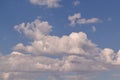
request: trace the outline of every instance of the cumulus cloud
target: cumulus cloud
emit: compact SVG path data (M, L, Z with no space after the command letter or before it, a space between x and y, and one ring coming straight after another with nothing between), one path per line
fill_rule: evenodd
M70 16L68 16L68 20L70 21L70 25L73 26L75 26L77 24L82 25L80 24L85 24L98 23L102 21L98 18L89 18L91 19L82 18L80 13L75 13L74 15Z
M35 39L37 40L42 38L44 34L45 35L49 34L52 30L51 28L53 27L46 21L41 21L37 19L36 20L30 23L28 22L27 24L23 23L20 24L15 26L14 28L19 32L24 34L26 36L30 38Z
M59 79L66 80L76 80L81 79L86 80L90 80L90 77L89 77L85 75L92 72L98 72L103 70L107 70L110 68L104 64L107 64L106 60L102 62L101 63L101 59L98 60L94 57L90 58L87 56L82 56L74 55L64 56L62 59L58 58L52 58L44 56L36 56L28 55L18 52L13 52L9 55L5 56L1 56L0 59L1 62L0 67L0 79L3 80L28 80L43 79L41 78L46 77L46 80L52 79L57 80L61 80ZM101 52L104 54L106 53L107 55L104 56L107 56L103 58L106 58L108 55L109 54L108 52L112 53L114 52L110 49L103 49L105 50ZM107 58L108 60L110 59L108 58ZM82 72L82 76L81 74Z
M15 26L15 28L16 30L21 32L27 36L34 39L34 41L29 45L25 45L22 43L17 44L14 48L14 50L23 51L27 53L38 54L60 54L64 53L69 54L83 54L85 55L89 53L91 54L99 52L98 51L98 49L95 44L91 42L92 41L88 39L86 34L82 32L76 33L77 32L72 32L69 36L65 35L61 37L56 36L52 36L48 34L51 30L52 27L48 24L48 22L41 21L41 23L39 20L35 20L34 22L25 24L26 23L23 23L19 25ZM35 22L37 21L37 23Z
M9 73L4 73L0 74L0 80L8 80L9 76Z
M112 69L119 69L120 63L120 52L119 50L116 54L113 49L106 48L104 49L97 47L97 45L87 38L87 35L83 32L77 32L79 33L73 32L68 35L64 35L61 37L49 35L52 30L52 26L46 21L42 21L37 19L30 23L24 23L17 25L14 27L19 33L24 34L24 35L32 40L31 44L25 45L23 44L25 43L18 43L14 48L13 52L7 55L0 55L0 80L32 80L43 79L50 80L48 79L57 80L80 80L78 79L88 80L91 78L86 75L90 73L90 77L92 75L91 73L109 70ZM79 13L72 18L70 19L78 18L80 17ZM28 53L30 54L25 54Z
M53 74L58 74L59 77L64 76L61 74L65 74L63 80L67 80L71 78L75 78L76 80L81 78L81 76L76 76L70 75L68 74L72 72L73 74L77 72L79 73L82 72L91 72L97 71L106 70L106 67L104 66L96 60L96 61L92 59L88 59L84 56L80 56L74 55L64 56L61 58L54 58L43 56L36 56L28 55L18 52L13 52L9 54L11 55L1 56L0 59L0 74L0 78L4 80L19 80L24 79L26 80L41 79L43 74L46 78L48 74L52 74L50 76L56 76ZM58 79L59 78L55 79L58 80ZM47 77L49 78L49 76Z
M59 2L62 0L29 0L32 4L41 6L45 6L49 8L53 8L60 7L60 6Z
M114 51L112 49L106 48L103 50L102 50L101 54L101 58L103 58L105 62L109 63L113 63L112 62L114 58Z
M119 61L119 56L120 50L115 56L114 50L108 48L102 49L98 48L96 44L92 43L91 40L88 39L86 34L82 32L77 32L79 33L73 32L68 35L64 35L61 37L56 36L52 36L49 34L52 30L52 26L46 21L42 21L37 19L37 20L34 21L30 23L24 24L26 23L19 24L21 25L16 25L15 28L18 32L22 33L26 36L33 39L33 43L32 41L31 44L27 45L25 45L22 43L18 43L14 48L14 50L26 53L41 55L47 54L54 55L62 54L71 55L83 55L87 56L94 55L92 56L99 54L101 59L102 60L108 63L118 63ZM70 17L71 20L76 18L80 18L80 14L77 14L72 17ZM19 54L20 56L20 53L13 53L15 54Z
M77 33L73 32L75 33L72 33L68 36L59 37L55 36L45 36L40 40L34 40L30 45L26 45L25 47L25 45L21 43L17 44L14 48L14 50L23 51L27 52L25 53L40 54L60 54L64 53L69 54L82 54L87 55L88 53L93 54L98 52L98 49L95 44L94 44L89 40L87 39L87 35L84 33L83 32Z

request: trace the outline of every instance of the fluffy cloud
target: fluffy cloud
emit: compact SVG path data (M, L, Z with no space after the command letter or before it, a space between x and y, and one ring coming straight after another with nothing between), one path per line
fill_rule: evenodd
M37 20L34 21L30 23L24 24L26 23L19 24L21 25L16 25L15 28L18 32L22 33L26 36L33 39L33 43L32 41L31 44L27 45L25 45L22 43L18 43L14 48L14 50L26 53L29 53L35 55L46 55L48 54L53 55L57 55L59 54L64 55L62 54L71 55L82 55L86 56L97 55L99 54L101 59L102 60L108 63L118 63L119 61L119 56L120 50L115 56L114 50L108 48L102 49L99 48L95 45L97 44L92 43L91 40L88 39L86 34L82 32L76 33L77 32L73 32L69 35L64 35L61 37L56 36L52 36L49 34L52 30L52 26L46 21L41 21L37 19ZM71 19L79 18L81 17L80 14L77 14L72 17L69 18Z
M0 80L8 80L9 76L9 73L4 73L0 74Z
M0 80L32 80L43 79L50 80L48 79L57 80L79 80L77 79L89 80L90 78L87 74L102 71L113 69L119 69L120 63L120 52L119 50L116 54L113 50L108 48L102 49L98 47L88 39L86 34L82 32L73 32L69 35L64 35L61 37L55 36L51 36L50 33L52 30L52 26L46 21L42 21L37 19L37 20L27 24L23 23L15 26L15 29L19 32L32 40L31 44L25 45L23 44L25 43L19 43L14 47L14 51L12 52L8 55L0 55ZM71 19L79 18L80 17L79 13L72 18ZM30 54L25 54L28 53Z
M102 54L100 54L102 59L104 59L104 61L108 63L112 63L112 62L114 58L114 54L115 54L113 50L108 48L106 48L100 53Z
M39 54L60 54L64 53L69 54L84 54L84 55L97 53L98 51L98 49L95 44L94 44L89 40L87 39L87 35L84 33L83 32L77 33L73 32L75 33L72 33L68 36L59 37L55 36L44 36L42 39L38 40L34 40L31 44L31 45L24 46L24 44L20 43L15 46L14 49L15 50L21 51L25 51L26 53Z
M75 26L77 24L88 24L101 22L102 21L98 18L89 18L91 19L82 18L80 13L75 13L74 15L70 16L68 16L68 20L70 21L70 25L73 26Z
M50 34L48 33L52 31L51 30L52 26L46 21L41 21L37 19L35 21L30 23L28 22L27 24L23 23L20 24L15 26L14 28L19 32L25 34L27 37L38 40L42 38L44 34L45 35Z
M55 72L69 72L84 71L96 71L103 70L107 69L101 64L96 62L99 62L96 60L95 62L94 60L89 58L90 59L86 59L86 57L84 56L71 55L62 57L61 59L59 58L54 58L43 56L39 56L25 55L21 53L19 54L12 54L15 53L20 53L18 52L13 52L9 55L5 56L1 56L0 60L1 62L0 67L0 71L5 72L48 72L46 71ZM98 64L96 65L90 65L92 64ZM90 66L85 66L88 65Z
M113 49L108 48L104 48L106 49L101 50L101 53L99 53L100 57L100 60L107 63L107 64L111 64L117 66L117 67L120 66L120 49L116 54ZM113 68L114 68L114 67L113 66Z
M88 38L87 40L87 36L86 34L82 32L76 33L77 32L72 32L69 36L65 36L65 35L61 37L56 36L52 36L48 34L51 30L52 27L48 24L48 22L36 20L34 22L25 24L26 23L23 23L19 25L15 26L15 29L20 32L21 32L27 36L31 38L33 38L34 41L29 45L26 46L22 43L17 44L14 48L14 50L22 51L27 53L38 54L60 54L64 53L69 54L82 54L86 55L87 54L91 54L98 53L98 49L94 43L92 43Z
M68 19L70 21L70 25L75 25L78 19L79 20L81 18L81 14L79 13L74 14L73 16L69 16Z
M59 5L60 0L29 0L31 3L35 5L46 6L49 8L53 8L60 7L60 3Z
M65 77L64 78L63 80L67 80L71 78L71 80L74 79L76 80L81 78L81 76L72 75L72 77L69 73L73 72L71 73L73 74L77 72L91 72L97 71L106 70L106 66L103 65L96 60L96 61L90 58L87 59L86 56L80 56L74 55L64 56L61 58L54 58L43 56L38 56L28 55L18 52L13 52L9 55L3 56L0 57L0 71L1 71L0 75L0 79L5 80L23 80L27 80L42 79L42 76L45 76L49 78L49 76L57 76L54 74L58 74L58 78L55 80L58 80L59 76L61 78ZM65 74L64 76L61 74ZM52 75L49 75L50 74Z
M117 66L111 63L114 63L110 61L114 61L113 57L110 55L113 54L113 50L107 48L107 49L102 50L100 54L104 56L105 60L103 61L102 62L101 56L96 56L100 58L99 59L94 56L94 57L85 56L77 55L70 55L64 56L61 58L55 58L43 56L38 56L28 55L18 52L13 52L9 55L4 56L0 56L0 75L0 80L32 80L41 79L45 77L46 77L46 80L51 79L57 80L61 79L66 80L77 80L82 78L83 80L87 80L91 79L85 74L102 71L110 69L109 67L110 65L108 64L112 64L113 66L111 67ZM119 52L116 54L119 55ZM116 61L118 58L117 56L117 58ZM72 72L72 76L71 74ZM82 76L81 74L82 72Z

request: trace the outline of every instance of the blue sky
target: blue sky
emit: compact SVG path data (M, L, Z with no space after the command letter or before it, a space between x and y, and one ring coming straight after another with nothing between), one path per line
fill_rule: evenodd
M15 51L20 52L26 55L25 53L30 53L37 54L35 53L37 51L33 50L35 52L30 51L27 50L27 45L28 46L35 47L31 44L34 44L35 41L39 41L42 39L36 39L35 37L31 39L31 34L28 38L29 33L25 33L24 28L23 28L18 24L24 23L26 24L24 27L26 26L28 22L31 23L31 27L32 26L32 22L37 25L36 20L42 21L37 23L43 23L41 22L47 21L49 25L48 24L48 29L50 24L52 27L51 32L47 35L53 38L54 40L53 36L63 39L64 43L64 38L61 37L63 36L67 36L68 40L70 34L75 35L71 33L73 32L77 33L82 32L84 32L79 34L83 35L83 33L87 35L88 44L91 43L89 44L91 45L87 45L89 49L96 49L95 45L93 44L97 45L97 48L101 49L101 55L103 49L103 52L105 48L108 48L113 50L116 56L118 53L118 51L120 47L119 43L120 39L120 35L119 37L120 31L120 21L120 16L119 18L120 10L119 11L120 4L119 6L120 2L119 0L92 0L54 0L46 4L42 4L41 0L1 0L0 3L0 39L0 51L1 55L9 55L13 52ZM117 68L111 68L110 66L111 71L105 72L100 72L95 79L96 80L105 80L107 79L103 77L108 77L108 80L119 80L120 74L119 70L118 68L118 71L113 70ZM25 46L23 46L26 50L22 50L16 46L20 43L21 43ZM76 17L74 21L73 19L76 14L77 14L81 15ZM97 20L92 22L90 21L94 18L98 19ZM116 78L116 76L110 76L114 74L119 74ZM37 1L41 3L34 3L31 1ZM49 5L54 4L58 6L51 6ZM74 25L71 25L72 21L74 22L75 21ZM84 23L81 23L83 19L85 19ZM62 49L58 49L59 53L60 53ZM70 16L72 19L71 21L69 18ZM37 34L31 33L35 36ZM81 35L80 39L85 37L83 37ZM61 42L64 46L65 44L61 41ZM48 53L54 53L55 52L49 52L49 50ZM72 43L71 45L67 45L72 47ZM40 45L38 49L42 47ZM104 76L105 73L108 76ZM64 53L70 53L68 52L70 51L66 52ZM44 0L47 1L51 1L49 0ZM14 27L17 25L17 28ZM39 30L41 29L35 28ZM21 31L19 34L19 30ZM47 52L43 52L43 53L47 53ZM29 31L29 30L30 29L26 30ZM54 43L53 46L55 46ZM51 54L50 55L46 55L51 56ZM56 1L55 3L53 2ZM99 71L94 71L97 72ZM1 77L0 80L2 79Z

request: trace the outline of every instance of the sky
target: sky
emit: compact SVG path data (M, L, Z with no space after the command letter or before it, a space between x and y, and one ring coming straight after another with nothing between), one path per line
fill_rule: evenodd
M120 0L91 0L93 1L87 0L0 0L0 80L62 80L107 80L119 80L120 76L120 47L119 43L120 39L119 33L120 35L120 18L119 16L120 12L119 8Z

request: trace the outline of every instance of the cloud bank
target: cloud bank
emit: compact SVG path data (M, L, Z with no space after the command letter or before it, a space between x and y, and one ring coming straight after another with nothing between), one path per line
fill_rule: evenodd
M87 38L87 34L83 32L77 32L79 33L73 32L68 35L64 35L61 37L49 35L52 30L52 25L50 25L47 21L43 21L37 19L32 22L24 23L14 26L15 30L24 35L28 38L32 40L29 45L24 45L24 43L18 43L13 49L15 50L8 55L1 55L0 58L0 80L34 80L41 79L50 80L48 79L57 80L76 80L81 79L86 80L90 80L91 73L103 71L116 69L120 69L120 51L114 54L114 50L108 48L102 49L97 46L97 45ZM80 14L74 15L74 19L78 18L79 19L80 18Z

